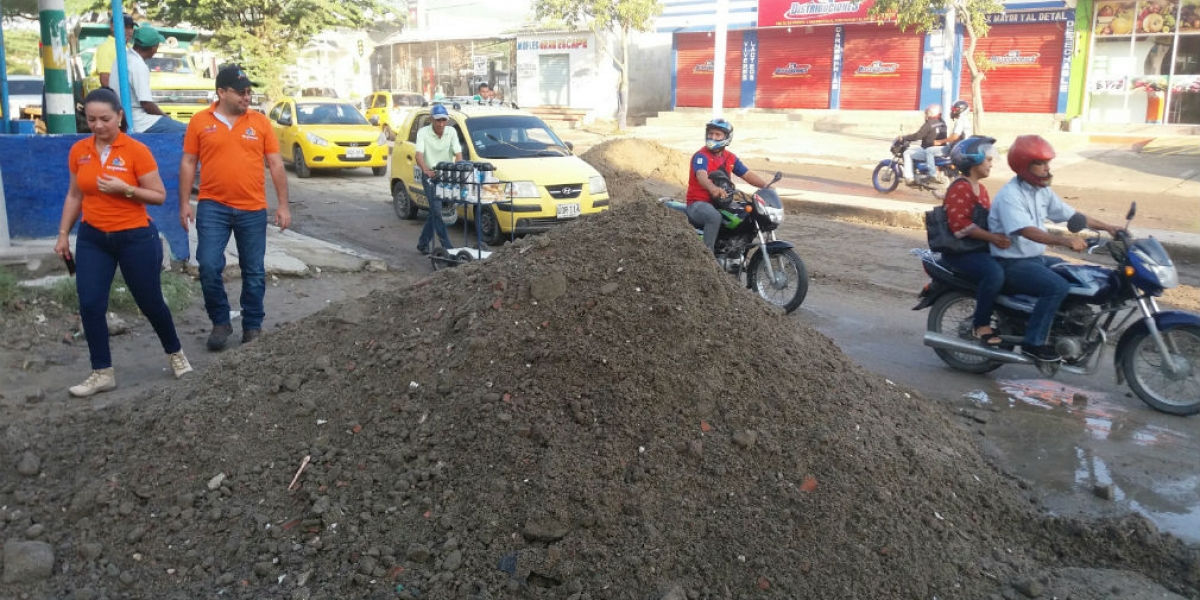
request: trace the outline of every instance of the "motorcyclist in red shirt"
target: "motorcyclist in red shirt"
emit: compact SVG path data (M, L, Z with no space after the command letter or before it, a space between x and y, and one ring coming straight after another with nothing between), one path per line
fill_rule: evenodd
M737 175L749 184L759 188L765 187L768 182L744 165L736 155L726 149L732 140L733 125L723 118L715 118L705 125L705 147L695 153L690 162L686 213L690 223L703 231L704 244L713 252L723 218L712 202L724 200L728 192L713 183L708 174L721 169L729 175Z

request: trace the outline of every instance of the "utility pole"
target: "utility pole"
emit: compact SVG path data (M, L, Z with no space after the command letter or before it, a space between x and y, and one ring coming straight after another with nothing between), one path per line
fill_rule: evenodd
M723 113L724 95L725 63L727 40L728 0L717 0L717 7L714 45L713 78L713 109L712 114L713 118L721 117Z
M38 0L40 30L45 87L45 104L43 111L48 133L76 133L76 126L73 94L67 71L70 59L63 0Z

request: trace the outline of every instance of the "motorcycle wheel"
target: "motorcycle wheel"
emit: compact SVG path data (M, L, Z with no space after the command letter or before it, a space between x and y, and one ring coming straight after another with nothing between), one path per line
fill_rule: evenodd
M747 287L771 304L782 307L786 313L790 313L800 306L807 294L809 282L805 265L796 252L792 248L774 252L770 255L777 282L772 282L764 260L764 251L757 252L751 260L747 272Z
M1120 368L1130 387L1139 398L1158 411L1181 416L1200 414L1200 327L1183 325L1160 332L1177 366L1183 369L1183 375L1172 376L1164 371L1163 359L1153 338L1147 331L1130 341L1129 350L1121 358Z
M972 322L976 302L974 296L952 290L938 298L931 308L927 323L928 330L940 334L970 339L973 328ZM984 357L935 348L935 353L948 365L957 370L977 374L987 373L1000 367L1003 363L990 360Z
M892 161L880 161L872 175L872 182L875 189L881 193L889 193L895 190L898 186L900 182L900 177L893 165Z

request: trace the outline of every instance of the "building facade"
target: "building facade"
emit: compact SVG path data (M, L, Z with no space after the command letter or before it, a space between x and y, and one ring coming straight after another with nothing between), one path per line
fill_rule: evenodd
M1200 0L1104 0L1099 3L1048 1L1008 3L1003 13L989 16L989 35L978 40L974 56L987 69L981 92L988 112L1039 113L1103 123L1200 123ZM885 110L915 110L929 103L972 98L971 76L963 54L969 45L960 25L919 35L869 17L873 0L730 0L723 81L725 108ZM673 35L672 105L678 107L711 107L717 14L711 3L692 0L663 0L666 7L656 29Z

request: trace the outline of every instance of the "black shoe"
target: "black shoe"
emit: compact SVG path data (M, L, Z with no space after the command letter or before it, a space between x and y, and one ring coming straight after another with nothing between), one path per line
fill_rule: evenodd
M429 255L430 253L429 249L427 247L419 246L418 245L417 250L421 255Z
M248 344L252 342L261 337L262 333L262 329L248 329L243 331L242 344Z
M207 348L211 351L219 351L225 349L229 337L232 333L232 328L230 324L214 325L207 342Z
M1040 346L1022 347L1022 353L1038 361L1045 362L1057 362L1063 359L1053 346L1045 345Z

